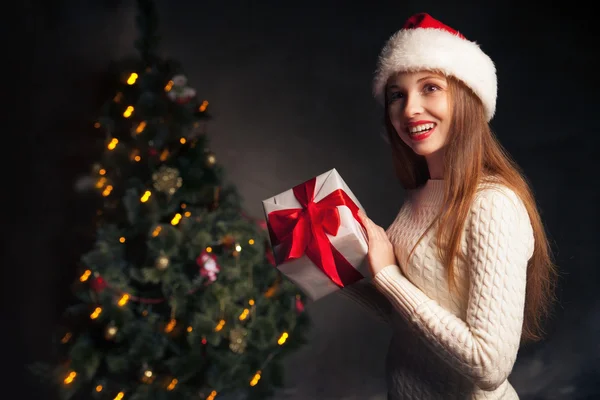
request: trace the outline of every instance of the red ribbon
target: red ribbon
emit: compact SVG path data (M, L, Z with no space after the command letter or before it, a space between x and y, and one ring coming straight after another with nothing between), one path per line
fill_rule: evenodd
M293 188L294 195L303 208L297 208L273 211L268 214L268 227L273 246L282 245L278 251L278 261L282 263L302 257L304 254L338 286L343 287L361 280L364 276L355 269L331 243L326 234L336 236L341 223L337 206L345 205L350 209L355 219L363 226L357 214L359 208L342 189L337 189L318 202L314 202L314 195L316 183L316 177L308 181Z

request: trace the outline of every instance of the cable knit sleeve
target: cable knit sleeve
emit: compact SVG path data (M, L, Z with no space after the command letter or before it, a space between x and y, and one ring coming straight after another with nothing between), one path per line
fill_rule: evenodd
M388 299L374 286L373 282L364 280L344 288L338 291L340 295L349 299L355 302L365 310L372 316L380 322L389 323L392 306Z
M480 192L473 203L466 227L470 283L466 319L462 320L442 307L404 277L395 265L386 266L373 279L377 287L421 334L428 345L452 366L482 389L489 391L496 389L507 379L515 362L520 342L524 312L527 264L533 252L533 233L527 212L522 202L512 191L492 188Z

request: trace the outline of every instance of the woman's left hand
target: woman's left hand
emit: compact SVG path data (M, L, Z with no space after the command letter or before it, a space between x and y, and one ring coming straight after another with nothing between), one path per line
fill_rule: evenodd
M367 255L372 275L374 276L382 269L389 265L396 264L396 260L393 247L389 239L385 230L370 220L362 210L358 210L358 215L366 229L367 233L369 250Z

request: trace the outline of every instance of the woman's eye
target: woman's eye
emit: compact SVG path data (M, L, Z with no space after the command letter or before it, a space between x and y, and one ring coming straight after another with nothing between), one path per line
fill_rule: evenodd
M398 99L402 98L403 96L401 92L391 92L388 97L388 101L391 102Z
M431 92L433 92L439 90L439 87L435 85L431 84L426 84L424 87L424 91L428 93Z

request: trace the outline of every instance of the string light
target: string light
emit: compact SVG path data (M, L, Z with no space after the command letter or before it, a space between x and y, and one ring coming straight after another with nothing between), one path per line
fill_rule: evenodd
M186 142L186 140L183 136L181 139L180 137L180 142L181 144L185 144Z
M131 151L130 158L130 159L135 161L138 162L141 160L140 152L138 149L134 149Z
M157 226L152 233L152 237L157 237L160 233L162 229L162 227L161 226Z
M98 318L102 312L102 308L100 307L96 307L94 311L90 314L90 318L93 320Z
M109 326L106 331L106 339L110 339L109 340L115 337L118 331L118 329L114 326Z
M102 178L99 178L95 185L97 189L99 189L103 187L107 180L105 177L100 177Z
M69 332L68 332L62 337L61 342L63 344L65 344L69 342L72 336L73 335Z
M171 223L173 226L177 225L180 221L182 217L183 216L179 213L177 213L173 218L171 221Z
M204 112L208 106L209 102L205 100L204 100L200 106L199 109L200 112Z
M124 243L126 242L126 238L124 237L120 237L119 241L120 243Z
M278 338L278 343L279 345L283 345L286 341L289 336L290 335L286 332L283 332L279 339Z
M207 253L211 253L212 251L212 247L208 246L209 247L205 247L207 248L205 249Z
M119 142L117 138L112 138L108 145L107 146L108 150L112 150L111 151L115 149L118 143Z
M101 126L102 125L98 122L95 122L94 124L94 128L100 128Z
M214 400L217 394L218 393L214 390L213 390L206 399L207 400Z
M214 165L216 162L216 158L214 154L209 154L207 157L207 161L209 164L210 165Z
M131 85L135 84L136 81L138 77L138 74L134 72L133 71L127 80L127 84Z
M189 217L191 216L191 212L190 211L186 211L184 214L185 217Z
M274 283L274 285L268 288L264 295L267 298L273 297L276 292L277 288L277 287Z
M178 380L174 378L167 387L167 390L172 391L176 386L178 382Z
M254 245L255 243L254 239L249 239L248 243L251 245Z
M187 328L187 332L190 333L193 331L193 327L192 326L188 326Z
M241 252L242 248L241 245L237 244L235 248L235 249L237 252Z
M253 306L255 303L256 302L252 299L251 299L248 301L249 305Z
M131 297L127 294L123 294L121 298L119 299L118 304L118 305L122 307L126 305L129 300L129 297Z
M64 382L67 385L71 384L77 375L78 374L74 371L70 371L68 375L65 377Z
M168 157L170 153L169 153L168 149L164 149L160 156L160 160L165 162Z
M122 392L120 392L115 396L114 400L122 400L124 396L124 392L120 391Z
M147 192L146 190L142 196L141 195L140 202L144 203L147 202L150 197L152 193L151 192L147 190ZM157 227L158 230L161 227Z
M174 84L175 83L171 80L169 80L167 84L164 89L164 90L168 92L169 91L170 91L172 87Z
M109 196L113 189L113 186L111 185L107 185L102 193L103 196L105 197Z
M130 105L130 106L127 107L123 114L123 115L125 118L129 118L132 114L134 111L134 107Z
M154 381L154 377L153 373L150 369L146 369L148 370L145 370L143 375L142 378L142 382L148 384L152 383Z
M91 270L86 270L80 277L80 282L84 282L88 280L91 275Z
M135 131L136 131L137 135L138 134L142 133L146 126L146 122L145 121L141 121L143 122L140 122Z
M106 174L106 170L103 168L102 168L98 171L99 175L104 175Z
M164 329L166 333L168 333L172 332L176 325L176 321L175 319L171 319Z
M250 386L256 386L258 383L261 377L261 370L257 371L253 378L252 378L250 382Z
M245 308L241 314L240 313L239 320L241 321L245 320L248 316L250 311L246 307L246 310Z
M215 332L221 331L223 328L226 322L224 321L226 320L221 319L215 328Z
M98 393L102 391L103 390L103 386L101 385L97 385L95 389Z

